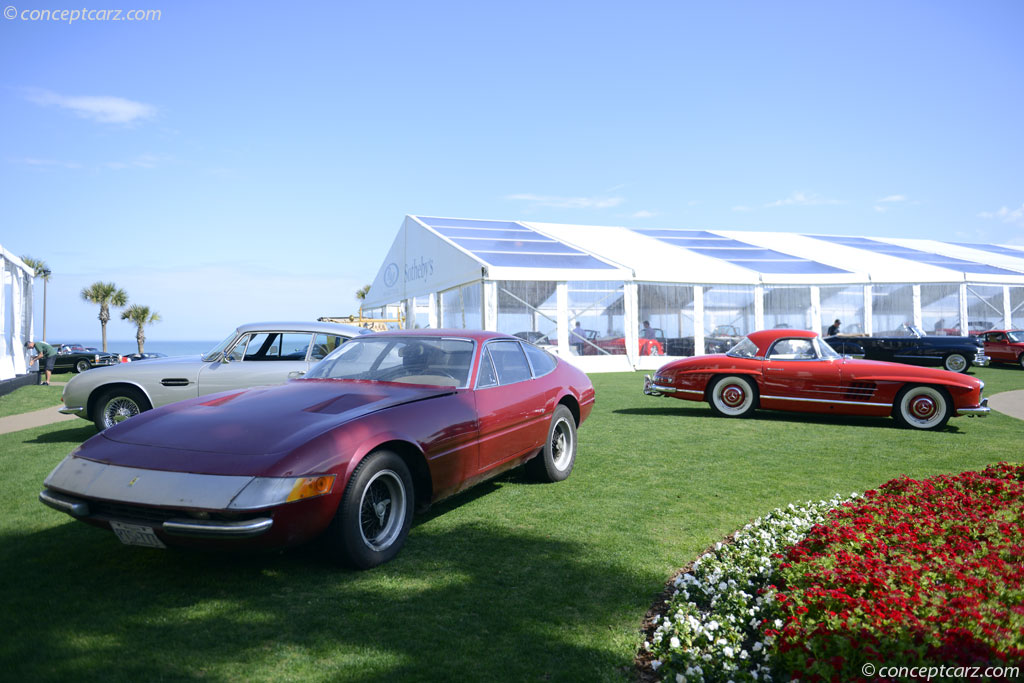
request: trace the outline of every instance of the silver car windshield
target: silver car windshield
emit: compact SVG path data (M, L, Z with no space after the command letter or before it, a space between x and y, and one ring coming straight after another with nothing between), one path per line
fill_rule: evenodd
M467 388L474 347L471 340L424 337L405 337L390 336L378 338L358 338L348 341L311 368L303 379L347 379L396 382L460 388Z
M208 352L202 356L202 360L207 362L217 359L237 336L237 332L232 332L230 335Z

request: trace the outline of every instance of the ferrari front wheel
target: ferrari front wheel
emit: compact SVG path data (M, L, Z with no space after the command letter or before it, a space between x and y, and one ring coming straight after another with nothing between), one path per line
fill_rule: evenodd
M751 380L743 376L720 376L713 381L708 393L708 402L713 412L719 416L730 417L746 417L751 415L757 407L757 398L756 389Z
M414 508L414 493L412 477L404 460L394 452L381 450L370 454L357 466L348 483L335 516L326 532L326 539L329 551L339 560L357 569L368 569L393 559L402 548L409 532Z
M526 464L527 473L536 481L555 482L566 480L573 469L577 448L576 423L572 413L566 406L559 404L553 413L546 442L540 453Z
M924 385L916 385L907 387L900 391L896 398L894 409L894 417L900 425L911 428L925 430L933 430L938 429L945 425L952 415L952 404L944 390Z

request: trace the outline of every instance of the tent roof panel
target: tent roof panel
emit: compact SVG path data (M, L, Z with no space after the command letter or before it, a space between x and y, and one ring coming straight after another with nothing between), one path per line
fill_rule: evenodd
M821 236L820 239L850 246L872 252L886 254L910 261L932 265L961 273L973 273L993 275L1019 275L1019 273L988 265L947 256L930 251L909 247L894 241L885 241L862 237L832 236Z

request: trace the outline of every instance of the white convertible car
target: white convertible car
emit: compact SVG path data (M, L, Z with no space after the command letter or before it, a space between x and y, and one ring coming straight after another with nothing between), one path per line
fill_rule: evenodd
M300 376L329 352L347 340L368 331L362 328L345 324L300 322L296 323L262 323L242 325L206 355L161 358L97 369L73 377L63 391L61 413L72 414L94 422L98 429L102 430L141 412L180 400L233 389L285 383L288 379Z

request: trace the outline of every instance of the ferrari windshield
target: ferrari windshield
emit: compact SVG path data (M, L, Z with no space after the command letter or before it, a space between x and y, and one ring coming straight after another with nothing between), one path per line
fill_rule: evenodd
M387 336L357 338L349 341L328 355L305 375L305 379L346 379L397 382L461 388L468 386L474 346L471 340L435 337L410 337Z
M1007 334L1011 342L1021 343L1024 342L1024 330L1014 330L1012 331L1008 331Z

